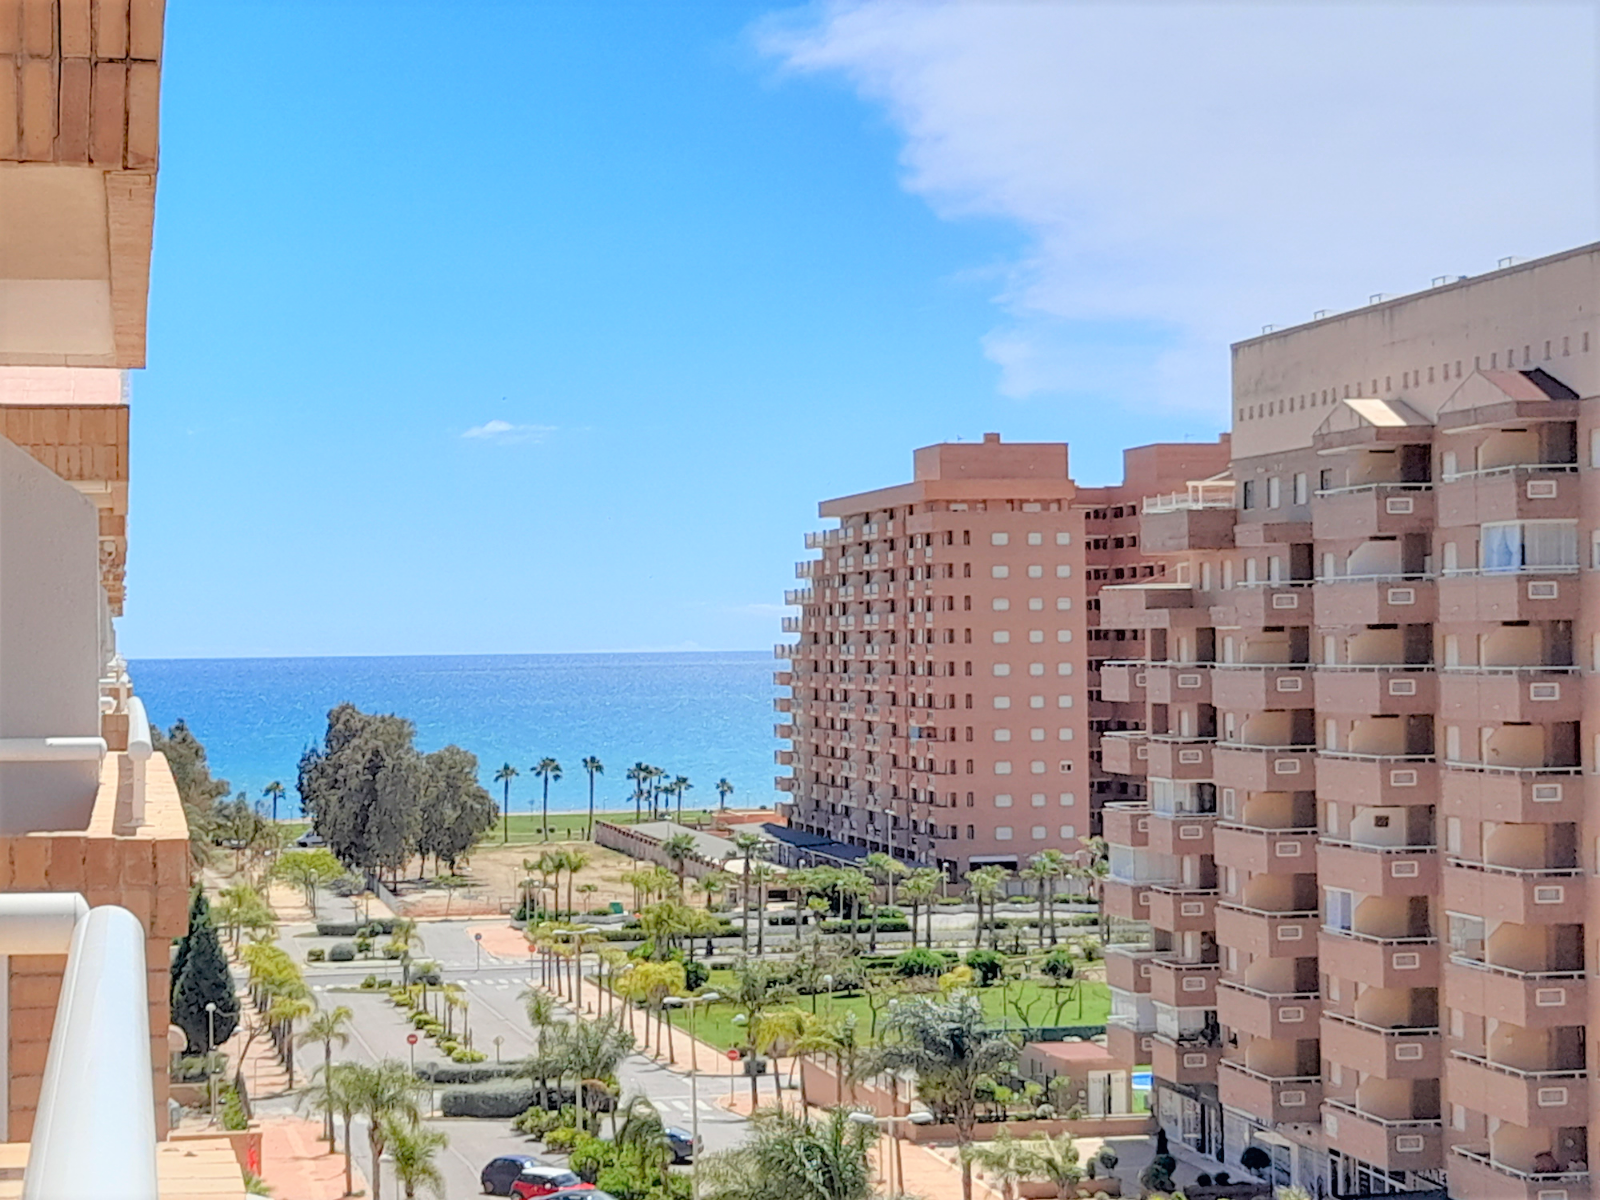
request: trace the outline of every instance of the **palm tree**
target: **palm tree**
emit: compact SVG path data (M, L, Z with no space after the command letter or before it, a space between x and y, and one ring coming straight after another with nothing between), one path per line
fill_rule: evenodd
M1057 945L1055 914L1055 888L1057 881L1066 878L1072 870L1072 863L1064 853L1056 849L1048 849L1034 856L1031 860L1034 878L1040 887L1041 909L1041 940L1044 927L1048 925L1048 940L1050 947Z
M568 912L570 916L576 916L577 911L574 906L573 899L574 884L576 875L589 865L590 856L582 851L570 849L559 852L568 875L567 886Z
M921 997L904 1002L890 1011L884 1025L885 1041L872 1057L869 1074L910 1071L916 1075L920 1095L940 1115L948 1116L955 1124L958 1145L964 1150L972 1144L977 1115L978 1093L987 1078L1011 1069L1018 1053L1011 1040L987 1032L988 1020L978 999L969 992L959 992L946 999ZM963 1199L972 1200L971 1161L964 1153L962 1164Z
M765 863L759 863L748 877L755 884L757 892L756 916L757 920L757 945L756 952L758 956L764 955L765 931L767 923L766 910L767 888L778 876L773 867Z
M741 889L740 902L743 915L741 922L741 951L748 954L749 896L749 888L752 859L759 857L766 843L759 835L748 832L736 833L733 839L736 852L743 861L743 884Z
M872 1124L853 1121L845 1108L834 1108L820 1121L811 1121L803 1114L761 1113L753 1118L751 1133L738 1148L709 1156L695 1169L701 1200L747 1200L772 1197L787 1200L868 1200L875 1195L869 1151L879 1136Z
M1007 1126L1002 1125L994 1140L985 1147L969 1147L963 1155L988 1172L999 1186L1002 1200L1014 1200L1017 1183L1035 1173L1025 1145L1014 1138Z
M792 986L782 982L773 965L758 958L744 959L735 967L735 983L727 997L734 1006L743 1012L746 1046L753 1058L756 1050L756 1039L764 1014L770 1009L795 998L796 992ZM758 1101L756 1076L753 1069L749 1077L753 1112Z
M548 1076L542 1072L549 1056L545 1053L550 1030L559 1025L554 1001L548 992L530 986L521 993L526 1016L535 1033L535 1054L530 1059L530 1063L538 1064L540 1084L540 1103L542 1107L548 1104Z
M683 818L683 796L686 791L692 790L694 786L687 776L679 775L672 780L671 789L675 796L677 807L677 820L681 825Z
M385 1118L384 1139L393 1162L396 1179L402 1187L405 1200L414 1200L419 1186L440 1197L445 1197L444 1177L435 1160L439 1151L449 1144L448 1134L393 1115ZM374 1197L378 1194L374 1180Z
M625 773L625 777L634 784L633 797L635 801L636 812L635 823L640 823L642 819L642 802L646 794L646 786L651 768L641 761L636 761L630 769Z
M595 776L605 773L602 761L597 757L590 755L581 760L581 766L587 774L589 795L588 800L588 811L585 840L592 840L593 834L595 799Z
M985 902L992 905L1004 892L1005 870L997 865L990 865L967 872L966 878L977 909L977 925L974 941L974 948L980 948L982 944L984 923L983 916ZM998 929L992 931L992 948L998 949ZM991 919L994 912L991 906Z
M493 776L493 781L503 784L503 844L507 843L509 838L509 789L511 781L521 773L507 761Z
M1064 1132L1058 1136L1043 1135L1036 1139L1031 1139L1024 1145L1021 1164L1028 1175L1040 1176L1056 1187L1058 1200L1065 1200L1077 1194L1077 1185L1083 1178L1084 1172L1079 1163L1080 1156L1071 1133Z
M551 839L548 818L548 796L550 781L562 779L562 769L558 761L550 757L545 757L532 769L533 773L541 777L542 782L543 800L542 820L543 826L543 840L547 842Z
M708 913L712 910L716 896L726 890L727 880L721 873L707 875L698 880L694 886L697 891L705 897L705 906Z
M637 1095L625 1101L613 1113L613 1141L618 1148L628 1154L643 1167L647 1168L648 1182L653 1189L664 1188L669 1166L675 1155L665 1131L664 1123L656 1107L644 1097Z
M673 835L662 842L660 848L665 857L672 863L676 875L680 903L684 899L685 877L688 861L697 856L697 844L694 836L686 832Z
M360 1096L356 1086L356 1075L364 1068L354 1063L336 1063L325 1068L307 1096L313 1107L328 1114L330 1125L334 1114L338 1115L342 1124L344 1148L345 1196L353 1194L351 1129L355 1115L360 1109ZM333 1143L330 1137L330 1150Z
M725 777L719 778L715 786L719 796L719 808L726 808L728 797L735 792L734 786Z
M323 1077L328 1077L332 1067L332 1049L335 1042L342 1048L348 1044L350 1034L347 1027L353 1016L352 1009L341 1005L331 1010L318 1009L296 1040L302 1045L321 1043L324 1049ZM333 1109L327 1109L324 1136L332 1147L334 1138L333 1123Z
M589 1081L602 1079L614 1075L618 1066L635 1048L635 1038L622 1027L620 1018L603 1018L596 1020L580 1020L564 1026L557 1050L566 1067L578 1079L577 1114L580 1129L587 1130L590 1110L589 1097Z
M926 902L930 904L939 887L939 877L938 872L928 868L914 870L899 888L900 898L911 908L911 947L916 948L918 920L921 905ZM931 947L931 930L929 943Z
M287 793L283 783L274 780L263 788L263 797L269 799L271 803L271 822L275 829L277 824L277 809L279 800Z
M367 1118L369 1147L372 1170L372 1200L381 1200L381 1180L380 1161L388 1143L389 1128L394 1118L415 1124L422 1120L419 1102L420 1082L404 1064L396 1060L387 1059L372 1065L353 1065L351 1080L357 1102L355 1108Z
M872 882L866 874L859 869L851 868L838 871L833 881L833 890L839 901L841 916L845 916L845 909L848 904L852 947L859 947L859 927L860 909L863 899L871 900L874 890Z
M887 903L892 908L896 902L896 884L898 877L907 873L909 869L899 860L888 854L876 852L868 855L864 861L866 869L874 882L886 885ZM869 950L876 952L878 933L878 907L874 898Z

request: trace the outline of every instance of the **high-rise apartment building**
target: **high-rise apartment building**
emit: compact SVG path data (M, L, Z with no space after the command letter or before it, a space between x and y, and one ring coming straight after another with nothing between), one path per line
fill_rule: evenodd
M1586 1028L1600 999L1587 991L1600 923L1587 882L1600 868L1600 827L1590 783L1600 760L1600 422L1600 245L1593 245L1244 341L1233 348L1233 474L1143 504L1141 548L1168 565L1161 577L1104 590L1102 622L1144 632L1144 654L1103 669L1104 695L1146 708L1141 730L1106 735L1105 764L1146 781L1147 800L1109 806L1112 1046L1126 1062L1152 1064L1157 1112L1172 1136L1233 1165L1252 1144L1270 1155L1274 1180L1337 1196L1444 1188L1461 1200L1578 1200L1591 1195L1589 1164L1598 1152Z
M1079 851L1104 788L1139 788L1132 780L1105 781L1096 752L1101 727L1134 716L1099 697L1097 667L1111 651L1099 628L1098 594L1108 582L1150 578L1160 569L1139 550L1135 496L1227 464L1226 444L1149 446L1127 453L1129 480L1117 488L1080 488L1070 479L1066 444L1006 444L990 433L977 443L946 443L917 450L912 482L824 502L820 512L839 526L806 539L821 555L796 567L809 585L785 597L803 611L784 624L799 639L776 649L791 665L776 676L792 693L776 703L793 721L777 728L792 744L777 759L794 770L777 781L791 797L781 810L793 828L866 849L942 866L952 877L991 862L1015 868L1046 847Z

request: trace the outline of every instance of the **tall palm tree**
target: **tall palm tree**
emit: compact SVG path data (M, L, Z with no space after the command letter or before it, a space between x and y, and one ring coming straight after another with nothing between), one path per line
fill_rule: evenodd
M577 912L573 900L573 889L576 875L590 864L590 855L578 850L568 849L560 852L567 874L567 895L569 916L576 916Z
M677 833L661 842L660 849L672 866L677 878L677 885L680 903L684 900L685 878L688 861L697 855L697 844L695 839L690 833Z
M837 872L833 881L833 890L839 901L842 918L848 905L852 947L859 948L859 927L860 909L863 899L871 900L874 890L872 882L865 873L857 869L849 868Z
M813 1122L803 1114L762 1113L752 1118L751 1133L738 1148L708 1156L696 1169L701 1200L748 1200L753 1197L782 1197L786 1200L868 1200L875 1195L869 1152L879 1138L874 1125L851 1120L846 1108L831 1109L825 1118Z
M530 1058L530 1062L541 1065L537 1068L544 1071L542 1064L548 1061L549 1057L547 1053L550 1031L559 1026L554 1000L547 991L529 986L521 992L526 1017L535 1034L535 1054ZM540 1105L546 1106L548 1098L548 1075L540 1075Z
M533 773L541 777L543 796L543 840L548 842L550 838L548 818L548 797L550 781L562 779L562 768L558 761L550 757L545 757L532 769Z
M676 799L677 811L677 820L681 825L683 818L683 797L685 792L693 789L693 785L687 776L679 775L672 780L670 787Z
M864 862L867 872L874 882L886 886L887 904L894 907L897 878L909 871L901 861L886 853L876 852L867 856ZM877 948L878 930L878 906L874 898L869 950L875 952Z
M752 860L760 856L766 841L757 834L747 832L736 833L733 839L736 852L743 861L743 880L740 897L740 903L743 916L741 923L741 951L748 954L749 894L749 889Z
M278 781L273 781L263 788L263 797L269 799L271 803L271 820L275 829L278 819L277 814L278 802L287 793L284 785Z
M636 813L636 824L640 823L642 816L642 802L645 797L650 768L641 761L636 761L630 769L625 773L625 777L634 784L633 797L635 801Z
M509 788L512 780L521 773L507 761L493 776L493 781L503 784L503 844L508 843L509 833Z
M331 1010L318 1008L296 1040L302 1045L321 1044L324 1049L323 1077L327 1078L332 1068L332 1048L336 1042L341 1048L347 1045L350 1035L347 1027L353 1017L352 1009L340 1004ZM334 1140L333 1121L333 1109L327 1109L324 1136L331 1146Z
M757 892L757 952L758 957L764 954L765 929L767 924L766 915L767 886L777 878L777 872L767 863L759 863L750 874L750 881L755 884Z
M977 926L974 939L974 948L982 946L984 922L983 914L985 903L991 904L991 920L993 916L993 905L1004 893L1005 870L997 865L989 865L968 872L966 878L977 909ZM992 948L998 950L998 928L992 931Z
M595 776L605 773L602 761L597 757L590 755L581 760L581 766L588 775L588 812L585 839L592 840L593 834L595 799Z
M649 769L650 797L651 816L653 820L661 819L660 800L665 788L664 781L667 775L663 768L652 766Z
M382 1156L389 1143L389 1129L393 1118L416 1124L422 1119L418 1096L423 1086L405 1064L393 1059L387 1059L372 1065L356 1065L351 1079L358 1100L356 1107L367 1119L370 1157L372 1166L372 1200L381 1200L381 1172L379 1167Z
M620 1017L608 1017L595 1020L576 1021L564 1026L557 1051L578 1081L576 1110L580 1128L587 1130L590 1107L589 1085L591 1081L614 1075L618 1066L635 1048L635 1037L622 1027Z
M385 1119L384 1137L397 1180L402 1187L405 1200L415 1200L419 1186L439 1197L446 1196L444 1177L436 1161L438 1152L449 1144L448 1134L397 1116L390 1116Z
M918 919L922 903L930 904L938 889L940 877L938 871L928 868L922 868L912 872L899 889L900 898L911 908L911 945L914 949L917 945ZM928 943L931 948L931 929Z
M744 1015L745 1047L754 1059L756 1039L763 1017L770 1009L794 999L798 995L792 986L782 981L773 964L764 961L759 957L742 959L735 968L735 980L727 999ZM751 1107L754 1112L758 1099L756 1076L753 1071L750 1075Z
M1073 866L1066 854L1056 849L1047 849L1034 856L1030 861L1037 870L1035 877L1040 887L1042 908L1041 920L1044 926L1048 926L1048 944L1053 947L1058 944L1055 916L1055 889L1057 882L1066 878L1072 873Z
M545 879L552 880L553 901L549 909L553 915L559 915L560 891L560 876L566 865L565 855L558 851L543 851L537 862L537 869Z
M964 1200L972 1200L972 1170L966 1148L972 1145L980 1088L990 1078L1013 1067L1018 1052L1011 1040L987 1032L988 1020L978 999L969 992L959 992L947 999L916 998L903 1002L889 1012L884 1025L885 1040L871 1058L870 1074L911 1071L917 1078L919 1093L938 1114L947 1115L955 1124L957 1144L962 1148L962 1190Z
M314 1109L327 1113L330 1124L334 1115L339 1117L343 1131L343 1147L346 1197L353 1194L352 1141L351 1135L353 1121L361 1106L361 1099L357 1084L357 1075L363 1069L359 1063L334 1063L321 1072L306 1097ZM333 1144L330 1137L330 1150Z
M719 778L715 786L719 796L719 808L726 808L728 797L735 792L734 786L725 777Z

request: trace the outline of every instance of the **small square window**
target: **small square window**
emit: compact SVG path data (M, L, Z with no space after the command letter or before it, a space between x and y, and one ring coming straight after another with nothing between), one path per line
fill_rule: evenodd
M1029 532L1027 535L1027 544L1031 546L1038 546L1043 544L1043 535L1039 532Z

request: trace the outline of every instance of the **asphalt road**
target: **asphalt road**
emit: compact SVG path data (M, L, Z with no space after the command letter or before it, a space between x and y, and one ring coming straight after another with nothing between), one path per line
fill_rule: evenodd
M465 986L469 999L468 1015L475 1047L496 1058L495 1037L502 1038L498 1053L508 1061L532 1053L535 1041L524 1014L521 993L531 977L527 960L511 962L478 950L467 929L484 923L481 917L469 920L424 922L419 929L425 944L420 956L439 961L444 979ZM388 1058L410 1061L412 1051L405 1038L413 1031L405 1017L377 992L358 989L367 974L393 973L393 965L368 962L343 965L310 964L305 974L321 1006L346 1005L354 1012L349 1046L335 1051L336 1060L373 1062ZM748 1122L716 1106L714 1100L744 1078L700 1076L696 1106L689 1078L637 1053L625 1060L618 1072L624 1097L641 1093L656 1105L666 1123L690 1129L698 1106L700 1137L707 1153L730 1148L740 1141ZM503 1153L539 1153L536 1144L511 1130L508 1120L440 1119L428 1122L450 1135L450 1145L439 1158L449 1200L480 1194L479 1171L488 1160ZM357 1162L370 1174L364 1126L354 1132ZM297 1078L321 1059L318 1047L301 1049ZM439 1058L436 1049L424 1039L417 1046L418 1062ZM384 1196L400 1195L385 1167ZM273 1100L260 1106L267 1109L288 1107L290 1102ZM296 929L284 928L283 944L292 945Z

